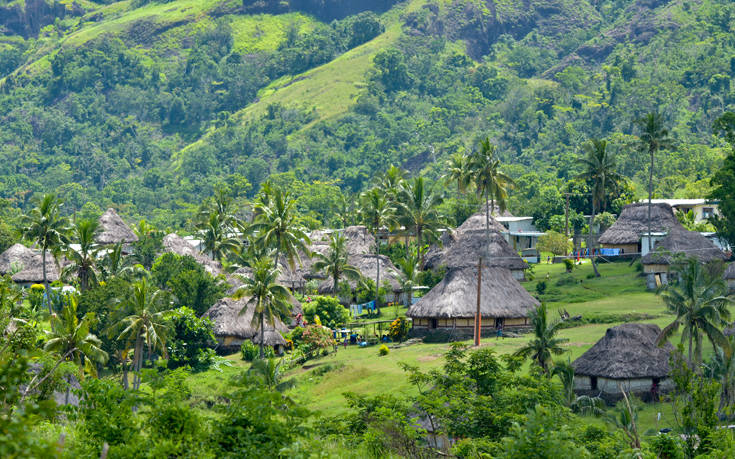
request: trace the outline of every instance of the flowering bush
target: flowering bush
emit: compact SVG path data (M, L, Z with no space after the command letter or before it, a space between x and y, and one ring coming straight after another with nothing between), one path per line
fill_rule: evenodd
M306 353L313 356L321 349L327 349L331 346L335 346L335 342L329 329L318 325L309 325L304 330L302 337Z
M388 334L390 338L394 341L402 342L408 335L410 328L410 324L405 318L399 317L392 322L390 326Z
M379 356L383 356L388 355L390 351L388 347L384 344L382 344L379 348Z

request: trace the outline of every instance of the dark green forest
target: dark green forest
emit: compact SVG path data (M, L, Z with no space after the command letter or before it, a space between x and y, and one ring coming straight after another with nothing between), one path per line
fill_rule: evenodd
M34 196L53 191L65 200L64 212L96 212L112 205L134 219L144 219L160 227L188 229L200 203L221 187L237 199L252 198L266 178L291 187L299 199L299 209L313 226L336 223L340 197L361 191L393 164L436 181L445 173L444 160L454 153L473 151L481 138L490 137L515 184L508 206L514 214L534 215L542 227L564 211L563 191L581 193L571 201L574 212L589 212L589 200L581 195L589 185L578 181L583 144L591 138L606 138L617 159L619 171L629 181L610 203L613 213L624 202L647 195L648 161L636 148L637 119L650 112L661 112L675 144L658 155L654 173L655 197L703 197L710 192L709 177L721 166L725 143L712 133L713 121L735 105L735 90L730 84L735 68L735 5L726 0L527 0L427 0L370 2L338 1L189 1L1 1L0 6L0 190L6 211L29 209ZM329 80L351 70L352 61L341 61L348 53L368 61L351 94ZM321 78L323 91L300 99L271 97L274 92ZM351 102L328 113L315 107L340 96ZM328 73L309 73L328 63Z

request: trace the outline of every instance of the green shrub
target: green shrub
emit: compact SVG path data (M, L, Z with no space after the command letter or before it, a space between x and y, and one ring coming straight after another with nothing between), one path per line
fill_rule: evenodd
M249 340L244 342L241 346L241 350L242 359L249 362L254 360L258 357L259 353L259 348Z
M573 285L577 283L577 281L574 277L568 276L563 276L562 278L558 280L555 284L556 286L560 286Z
M317 315L323 325L333 329L349 322L350 318L349 310L342 306L336 298L324 296L318 296L313 298L311 302L306 304L303 308L305 318L308 323L313 323Z
M567 272L571 272L574 268L574 261L571 259L568 258L564 259L564 264Z
M540 295L542 295L545 293L547 286L546 281L542 281L539 281L535 288L536 292Z
M168 342L166 343L169 356L168 367L172 369L187 365L198 371L203 371L209 368L214 359L215 353L212 348L215 343L211 321L207 318L199 318L191 308L182 307L173 311L168 318L168 325L171 332Z
M379 356L383 356L388 355L390 351L388 347L384 344L382 344L379 348Z

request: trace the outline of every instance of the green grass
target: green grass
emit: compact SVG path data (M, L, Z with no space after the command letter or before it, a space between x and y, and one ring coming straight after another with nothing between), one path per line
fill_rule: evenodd
M233 33L234 53L251 53L276 49L285 38L288 28L292 25L296 26L301 34L307 33L314 28L315 20L309 16L299 13L290 13L279 15L268 15L228 16Z

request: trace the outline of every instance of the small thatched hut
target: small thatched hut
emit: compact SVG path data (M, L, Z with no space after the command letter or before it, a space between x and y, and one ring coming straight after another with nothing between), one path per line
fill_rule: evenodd
M391 301L397 301L401 291L401 285L402 275L400 271L391 261L386 255L365 254L363 255L352 255L348 257L349 263L360 271L363 277L370 279L375 281L379 262L380 266L380 282L381 286L386 282L390 284L393 297L386 300ZM319 285L318 290L320 294L330 294L334 293L333 279L327 278ZM357 285L357 281L353 280L348 280L350 286L354 289Z
M263 335L265 346L269 346L274 348L276 354L282 354L285 349L287 343L285 339L279 332L271 328L265 329ZM261 337L259 329L252 339L253 344L259 345Z
M129 228L113 208L108 208L106 212L101 215L98 220L99 224L99 232L96 237L96 243L104 245L121 243L125 244L138 241L138 238L131 228Z
M200 252L182 237L175 233L170 233L163 238L163 251L175 254L181 256L192 256L198 263L202 265L209 274L216 276L222 273L222 265L218 262L204 255Z
M253 322L253 307L246 308L247 298L238 299L224 298L216 303L202 315L213 322L213 330L221 352L236 352L245 340L252 339L258 334L257 324ZM274 330L285 333L289 329L282 321L277 320L275 324L265 323L266 330ZM244 307L245 311L241 313Z
M669 365L669 357L674 347L668 343L660 347L655 344L661 330L656 324L628 323L608 329L604 337L572 363L575 372L574 385L576 393L595 396L599 395L609 402L613 402L622 397L620 388L646 398L671 388L672 384L668 378L670 370Z
M635 203L624 206L616 222L598 238L598 243L605 248L619 248L623 254L641 253L641 239L648 231L648 202L644 203ZM666 233L673 229L679 229L683 228L677 219L670 205L663 203L653 203L651 207L651 233Z
M477 269L470 267L450 269L442 281L433 288L407 311L407 316L413 318L413 328L415 333L421 334L436 329L450 329L461 335L472 335L474 328L474 319L477 307ZM528 293L513 276L509 269L485 266L482 271L481 290L481 310L483 331L492 331L499 327L528 327L530 314L540 303Z
M647 285L650 290L668 283L669 268L677 255L682 255L689 258L693 257L703 263L727 259L726 255L707 238L698 232L688 231L682 228L674 228L661 240L657 241L652 252L647 253L641 260L644 270L647 275Z
M730 294L731 293L735 292L735 263L730 263L725 270L723 276L727 283Z
M43 268L41 252L24 246L23 244L16 243L0 255L0 275L10 274L13 281L24 286L30 286L31 284L43 282ZM46 262L47 278L48 282L52 282L59 279L59 271L52 255L47 252Z

